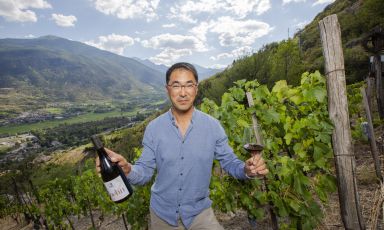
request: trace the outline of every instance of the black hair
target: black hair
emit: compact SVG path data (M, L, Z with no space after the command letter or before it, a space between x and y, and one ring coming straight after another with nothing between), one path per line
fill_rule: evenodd
M174 70L179 69L184 69L189 71L192 72L196 81L197 84L198 80L198 74L195 68L192 64L184 62L174 63L167 71L166 74L166 84L168 84L170 79L170 76Z

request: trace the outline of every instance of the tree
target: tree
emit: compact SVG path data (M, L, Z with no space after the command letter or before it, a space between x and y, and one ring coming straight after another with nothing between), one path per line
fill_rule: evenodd
M297 85L299 82L299 77L302 70L301 60L299 48L298 44L298 40L297 38L291 39L281 42L278 46L275 53L271 57L270 62L274 64L271 65L271 76L268 83L272 83L278 80L286 80L290 84Z

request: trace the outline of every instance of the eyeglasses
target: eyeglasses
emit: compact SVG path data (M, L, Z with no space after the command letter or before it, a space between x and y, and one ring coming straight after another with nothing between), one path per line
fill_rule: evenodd
M197 85L198 84L192 83L188 83L184 85L182 85L178 83L173 83L175 84L168 85L171 89L171 90L176 92L181 91L182 88L184 87L186 91L190 91L194 90Z

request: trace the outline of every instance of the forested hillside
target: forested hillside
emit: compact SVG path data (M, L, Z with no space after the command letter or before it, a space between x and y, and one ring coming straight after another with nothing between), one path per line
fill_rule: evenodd
M34 100L45 102L82 102L100 98L107 99L113 98L117 99L131 97L150 92L154 93L158 92L164 81L161 73L146 66L136 60L121 56L86 45L82 43L53 36L45 36L40 38L30 39L0 39L0 87L4 96L0 99L11 97L13 92L17 92L19 98L11 98L13 102L30 103ZM7 100L2 100L3 104L8 104ZM20 97L25 98L24 102L20 101Z
M346 76L348 84L363 80L368 75L369 61L370 54L363 49L360 42L367 32L379 25L384 25L384 1L380 0L337 0L316 16L313 21L300 31L295 34L294 37L280 42L276 42L268 44L263 47L257 52L243 57L234 61L232 65L222 72L217 74L205 81L199 83L199 104L203 98L207 97L219 103L222 94L238 80L243 79L251 80L256 79L261 83L270 86L278 80L286 79L289 84L298 85L302 73L307 71L312 72L315 70L324 71L324 61L320 41L320 36L318 28L318 21L331 14L337 14L341 28L346 70Z

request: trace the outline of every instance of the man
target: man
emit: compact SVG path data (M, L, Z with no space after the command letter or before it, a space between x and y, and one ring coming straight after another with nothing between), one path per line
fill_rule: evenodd
M131 183L141 185L147 183L153 175L156 168L157 175L151 190L150 210L151 218L151 229L223 229L218 222L211 207L212 202L209 198L209 186L213 160L218 159L223 169L231 175L239 179L247 179L268 174L268 170L260 154L256 154L245 162L238 159L229 145L225 132L218 120L194 108L193 104L197 93L198 75L194 67L188 63L176 63L167 70L166 77L166 87L172 106L169 111L161 115L149 123L145 131L143 141L143 151L141 156L133 166L120 155L112 151L107 150L112 160L120 165ZM100 171L97 158L97 170Z

